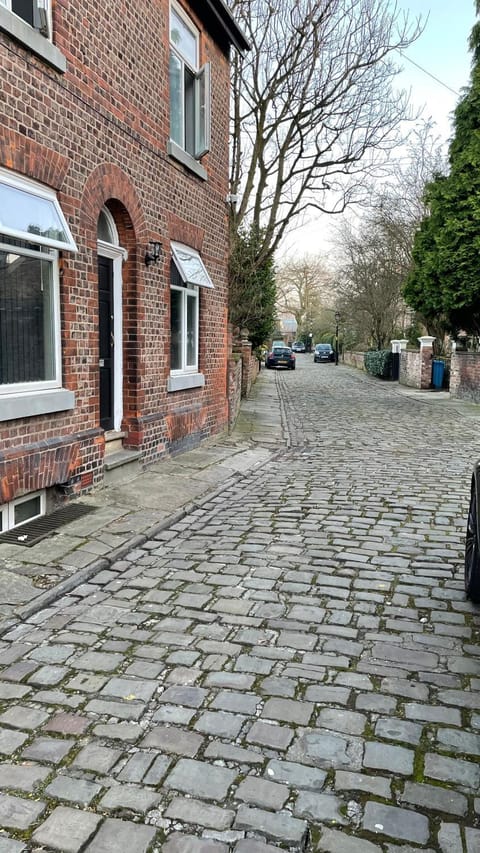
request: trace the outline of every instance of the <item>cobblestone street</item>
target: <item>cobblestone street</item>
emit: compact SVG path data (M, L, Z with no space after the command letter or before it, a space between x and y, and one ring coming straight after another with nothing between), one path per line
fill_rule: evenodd
M471 467L480 452L480 407L462 406L432 393L407 393L342 365L314 364L310 355L299 355L296 372L261 371L256 394L279 393L284 440L278 439L269 459L104 570L5 633L0 642L0 853L59 850L68 853L271 853L281 850L309 853L480 853L480 609L466 601L463 589L463 547Z

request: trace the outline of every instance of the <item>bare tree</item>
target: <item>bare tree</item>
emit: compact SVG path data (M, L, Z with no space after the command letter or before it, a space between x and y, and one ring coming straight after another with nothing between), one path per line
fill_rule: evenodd
M310 208L325 212L339 212L360 195L366 173L376 168L377 154L395 145L395 133L408 112L408 95L392 88L398 70L393 61L396 49L405 49L422 32L419 20L412 22L391 0L276 0L234 0L231 7L253 48L244 56L235 56L233 64L231 194L240 199L231 216L232 234L246 221L254 223L264 235L260 259L273 255L287 229Z
M398 158L391 161L389 178L372 189L372 207L374 217L397 242L397 251L406 274L410 271L414 236L427 212L425 197L425 187L436 175L445 174L447 169L446 152L432 120L418 122L410 133L409 138Z
M408 143L403 147L400 158L391 160L389 178L372 187L370 208L363 211L360 228L345 224L339 230L336 242L339 252L337 282L337 305L353 330L358 342L368 343L380 348L388 345L391 338L399 334L403 337L413 320L413 313L403 301L403 288L412 264L412 251L414 236L426 212L424 194L425 186L432 176L445 170L445 157L433 124L428 121L417 124L411 132Z
M355 330L355 337L359 343L381 349L387 348L392 338L396 337L405 315L405 307L402 296L402 286L404 279L403 262L395 236L378 221L371 219L366 221L359 233L355 233L350 224L345 224L342 230L344 261L337 274L337 306L350 330Z
M311 332L316 332L321 324L326 308L332 305L334 298L331 290L329 274L322 260L318 257L306 256L300 259L285 261L277 267L276 276L277 302L277 311L290 313L294 316L297 323L298 337L304 336Z

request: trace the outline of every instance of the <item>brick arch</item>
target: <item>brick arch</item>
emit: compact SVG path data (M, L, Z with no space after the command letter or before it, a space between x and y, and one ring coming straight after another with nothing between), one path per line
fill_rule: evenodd
M116 165L109 163L104 163L91 172L85 184L80 203L79 217L80 227L84 232L85 243L91 250L91 257L96 258L98 218L103 207L107 207L112 215L118 232L120 246L128 251L122 270L123 288L122 301L123 323L123 402L124 418L122 427L128 434L127 443L131 444L132 416L137 412L139 387L141 380L139 369L140 353L142 341L142 301L140 291L142 280L139 264L140 260L139 246L146 242L146 229L145 218L137 191L130 178ZM92 269L92 280L96 280L96 269Z
M117 165L110 163L103 163L91 172L85 184L80 203L80 225L88 231L93 232L96 238L98 217L102 208L106 202L114 214L113 206L117 201L128 213L128 217L131 221L130 229L133 228L134 233L143 236L146 232L145 218L138 194L130 178ZM125 248L131 248L127 244Z
M12 170L22 175L38 181L57 191L61 188L69 167L69 159L47 147L11 129L0 127L0 165Z

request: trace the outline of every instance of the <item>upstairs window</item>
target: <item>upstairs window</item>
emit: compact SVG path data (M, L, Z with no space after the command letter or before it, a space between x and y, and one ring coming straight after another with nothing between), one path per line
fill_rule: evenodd
M0 0L0 5L5 7L16 15L47 38L50 38L51 29L50 24L50 0Z
M210 67L209 62L199 69L199 33L187 17L176 6L170 7L170 133L171 141L197 161L210 149Z

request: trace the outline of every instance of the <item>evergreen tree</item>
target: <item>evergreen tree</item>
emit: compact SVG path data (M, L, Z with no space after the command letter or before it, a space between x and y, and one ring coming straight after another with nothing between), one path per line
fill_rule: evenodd
M462 329L469 333L480 335L480 21L474 25L470 38L470 47L473 57L470 83L456 108L454 116L454 135L449 148L449 176L438 176L426 186L426 199L430 213L425 217L415 238L413 252L413 269L407 281L404 294L407 303L425 317L426 322L444 320L445 328L454 333ZM476 0L476 12L480 15L480 0Z
M264 343L274 330L275 324L275 308L276 294L274 262L272 256L259 261L259 255L264 237L262 231L252 225L249 229L245 228L233 235L231 249L229 275L229 319L232 324L240 329L246 328L249 332L249 337L254 349Z

